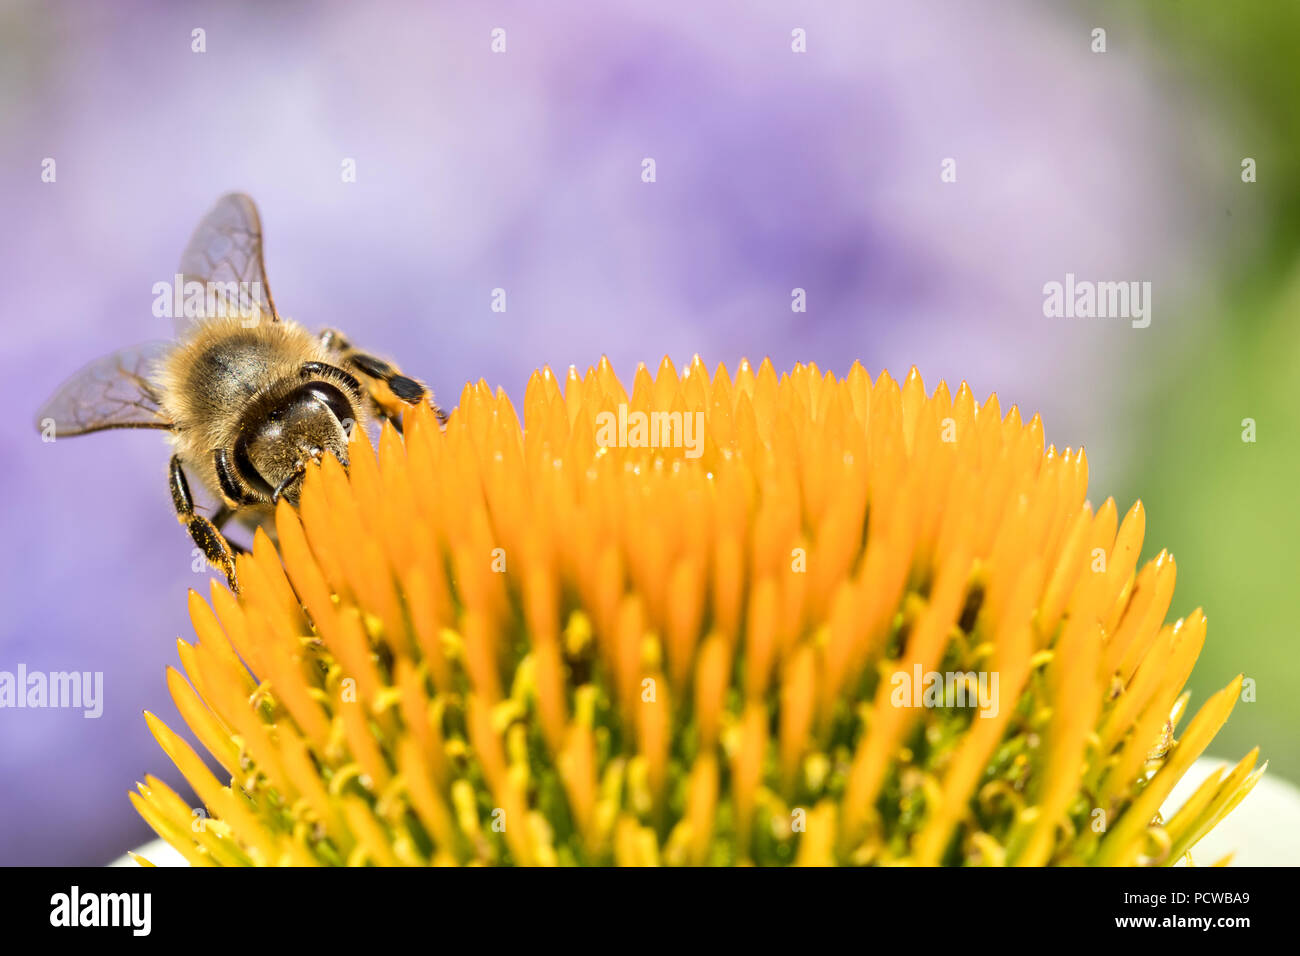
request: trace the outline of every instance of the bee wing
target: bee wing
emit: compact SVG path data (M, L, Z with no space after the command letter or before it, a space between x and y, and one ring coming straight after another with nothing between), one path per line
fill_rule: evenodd
M36 423L38 430L45 431L52 419L55 438L115 428L169 428L171 424L161 410L158 390L151 380L162 358L171 347L169 342L155 342L116 352L96 360L75 374L62 385L38 413Z
M210 315L209 304L229 315L237 315L254 308L272 321L278 321L264 267L262 229L258 212L252 199L241 193L230 193L220 198L195 230L181 258L182 295L186 284L197 282L204 285L205 316ZM181 315L175 317L177 336L184 335L202 316Z

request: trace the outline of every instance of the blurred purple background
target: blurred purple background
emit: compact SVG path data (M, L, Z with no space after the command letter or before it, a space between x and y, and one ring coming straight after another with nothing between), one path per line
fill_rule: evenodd
M178 636L191 638L184 589L207 584L190 570L190 543L172 516L165 484L166 444L155 432L115 432L43 445L30 422L41 400L70 372L110 349L168 335L169 322L151 317L152 284L169 279L191 230L220 193L241 188L262 207L269 277L280 311L313 327L334 326L428 382L451 405L466 379L484 377L518 397L535 366L588 366L607 353L626 380L639 362L772 358L779 370L804 360L841 373L855 360L902 375L915 362L931 387L943 376L1044 414L1050 442L1089 447L1095 500L1106 496L1108 471L1130 454L1122 427L1128 376L1174 346L1180 304L1196 294L1205 250L1193 242L1218 207L1204 175L1215 149L1161 91L1172 84L1135 40L1112 28L1105 56L1090 52L1092 18L1028 3L733 3L504 3L439 10L422 3L212 5L9 3L0 15L0 191L5 213L1 405L0 669L104 671L106 702L98 721L69 710L0 710L0 863L104 863L150 835L124 795L146 771L179 782L139 715L146 707L178 726L162 677ZM1083 278L1153 282L1153 326L1133 331L1126 320L1044 320L1042 286L1072 271ZM806 289L808 312L791 312L792 288ZM807 30L807 53L791 52L791 30ZM641 182L642 158L656 159L657 183ZM507 289L508 312L489 309L495 287ZM57 160L57 183L41 182L43 158ZM941 162L956 159L957 183L940 182ZM206 30L206 53L190 52L193 28ZM506 53L489 49L494 27L506 29ZM343 159L356 159L357 183L341 182Z

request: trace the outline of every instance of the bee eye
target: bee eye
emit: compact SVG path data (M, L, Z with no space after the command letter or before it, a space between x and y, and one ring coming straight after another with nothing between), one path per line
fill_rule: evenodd
M353 406L340 390L328 383L317 381L302 386L298 389L297 394L304 394L327 406L339 422L343 423L355 420L356 416Z
M359 399L363 396L363 389L355 377L338 367L319 362L307 362L299 370L300 377L305 380L328 381L340 382L355 397Z
M242 435L236 441L233 451L234 465L241 478L253 488L269 496L272 491L270 484L266 481L254 465L249 454L246 436Z

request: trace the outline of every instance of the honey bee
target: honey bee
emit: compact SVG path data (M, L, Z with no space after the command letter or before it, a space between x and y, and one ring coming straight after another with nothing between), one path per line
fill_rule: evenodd
M384 361L354 347L332 328L316 334L277 313L264 272L262 230L256 205L244 194L222 196L196 229L183 255L177 280L186 289L201 289L206 308L180 309L174 339L121 350L91 363L63 384L37 415L37 428L56 438L119 428L153 428L167 431L174 451L168 468L170 494L178 519L209 563L224 573L232 589L239 590L234 556L245 549L227 539L221 530L232 516L250 529L269 524L281 497L295 506L308 463L330 453L346 467L350 431L374 421L389 421L400 431L403 409L428 401L441 420L445 419L428 388ZM186 472L195 476L220 504L210 518L197 513Z

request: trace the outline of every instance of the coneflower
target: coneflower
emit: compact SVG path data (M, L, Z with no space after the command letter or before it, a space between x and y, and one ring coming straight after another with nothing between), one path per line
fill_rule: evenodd
M1180 733L1185 684L1206 635L1201 611L1166 625L1176 574L1165 552L1139 569L1145 513L1088 503L1085 453L1044 448L1042 423L942 384L929 396L915 368L900 387L886 372L873 383L859 364L842 381L810 364L778 378L769 362L710 375L697 357L681 376L666 358L655 376L639 367L629 396L606 361L561 382L547 369L532 375L524 400L524 429L504 391L468 384L444 430L425 408L408 415L404 439L386 428L375 454L359 429L348 474L332 458L307 475L298 512L282 501L276 515L278 549L263 532L239 562L239 596L213 582L210 604L190 593L197 643L178 642L184 673L168 669L168 688L191 732L225 770L219 780L186 741L148 713L150 729L207 808L201 815L152 775L130 798L150 825L194 864L1172 864L1231 810L1258 780L1257 751L1210 779L1168 820L1157 814L1164 798L1225 722L1240 691L1240 676L1208 700Z

